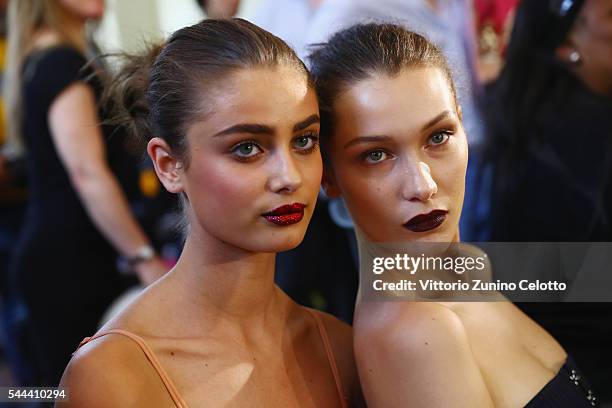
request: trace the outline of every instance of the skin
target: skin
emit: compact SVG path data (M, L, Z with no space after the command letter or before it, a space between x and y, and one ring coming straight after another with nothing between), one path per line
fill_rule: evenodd
M105 0L56 0L64 9L77 18L85 20L91 19L98 20L103 17L105 8Z
M275 252L295 247L302 240L316 200L322 174L321 156L314 143L319 132L318 105L314 91L308 87L303 73L292 67L239 70L217 86L223 91L213 101L214 110L187 127L189 164L174 156L164 140L156 137L149 142L148 150L160 179L169 192L185 192L189 198L190 229L183 252L175 268L148 289L143 295L103 329L124 328L145 338L189 406L268 407L338 407L339 401L332 375L317 327L309 313L286 296L273 282ZM95 340L78 350L66 370L62 382L71 392L69 407L143 406L166 407L173 403L150 364L132 341L115 335L109 335ZM349 326L322 312L321 317L329 333L345 387L350 393L356 383ZM279 226L262 219L261 214L282 205L296 202L306 203L304 218L291 226ZM234 133L226 130L241 124L251 124L259 127Z
M330 151L333 161L328 179L328 190L333 196L341 191L355 221L370 240L375 242L417 240L449 242L458 240L457 226L463 200L468 155L466 138L456 111L453 96L439 84L446 81L442 72L427 73L423 70L415 70L395 77L377 76L357 83L340 96L334 105L335 133L330 142ZM415 233L402 226L414 216L427 213L437 209L448 211L447 219L440 228L427 233ZM415 90L422 98L413 98L411 94L403 94L405 89ZM389 206L388 201L392 196L397 205Z
M573 73L590 89L597 94L612 97L612 3L607 0L586 0L567 39L557 50L557 56L563 61L567 63ZM580 63L575 64L571 63L570 58L571 53L577 51L581 57Z
M464 190L467 150L466 139L460 120L460 113L445 76L438 68L409 68L394 76L378 74L349 86L333 104L334 132L329 143L331 164L326 174L327 189L333 195L342 195L359 229L360 246L369 239L379 242L449 242L458 240L458 225ZM368 407L402 406L407 407L523 407L556 373L567 355L553 338L509 302L368 302L361 299L357 302L354 324L354 345L360 379ZM446 221L436 229L418 234L401 227L406 218L439 206L449 211ZM385 139L344 148L348 142L367 135L386 135ZM431 124L431 120L444 112L451 112L440 121Z
M206 0L202 1L199 1L205 11L208 18L230 18L236 15L240 4L240 0Z

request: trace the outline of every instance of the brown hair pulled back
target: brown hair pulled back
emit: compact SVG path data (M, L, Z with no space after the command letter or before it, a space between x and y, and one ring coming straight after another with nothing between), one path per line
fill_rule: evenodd
M440 49L424 37L395 24L368 23L355 25L333 35L328 42L315 45L314 51L309 55L310 67L319 99L321 114L321 132L323 137L330 137L333 131L332 108L338 96L354 84L379 74L396 76L404 69L430 67L441 69L447 78L456 104L456 92L449 67Z
M114 123L125 126L129 132L146 142L153 137L161 137L168 143L173 153L187 167L189 163L185 133L190 123L206 114L212 106L211 94L214 87L222 86L222 81L237 70L261 67L274 67L282 64L295 67L308 78L309 85L312 85L307 69L291 48L279 38L247 21L236 19L208 19L176 31L165 44L152 47L147 53L137 56L124 55L125 63L107 86L106 97L112 99L115 110Z

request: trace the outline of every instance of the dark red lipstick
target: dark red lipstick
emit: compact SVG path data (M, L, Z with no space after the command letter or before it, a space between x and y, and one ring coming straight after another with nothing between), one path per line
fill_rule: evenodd
M262 214L265 219L277 225L285 226L294 224L302 220L304 213L305 204L297 203L281 206L269 212Z
M404 224L402 225L406 228L414 232L424 232L432 230L440 226L446 219L447 211L441 210L434 210L429 213L417 215Z

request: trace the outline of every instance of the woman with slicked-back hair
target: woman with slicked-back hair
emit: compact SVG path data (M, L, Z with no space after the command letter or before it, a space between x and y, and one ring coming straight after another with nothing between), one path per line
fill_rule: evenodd
M331 316L299 306L274 285L275 253L296 247L301 241L314 208L322 175L322 164L318 145L320 120L316 95L306 67L283 41L245 20L206 20L175 32L167 42L143 56L131 58L113 80L109 92L115 95L120 112L117 118L145 141L157 174L166 189L181 196L186 225L184 249L175 267L92 337L85 339L66 369L62 383L69 390L70 398L62 407L219 407L223 406L308 407L347 407L356 390L350 327Z
M57 386L75 345L86 331L95 330L106 309L132 282L119 274L116 261L118 253L132 259L135 271L143 283L150 283L166 272L167 268L149 245L149 240L131 212L127 195L135 190L136 167L131 164L135 159L119 137L111 137L113 128L100 125L106 110L98 107L101 96L100 70L85 61L92 50L86 34L87 22L101 18L104 11L104 0L18 0L9 2L8 24L9 43L4 92L8 115L8 133L11 144L24 152L30 192L27 215L10 267L12 295L20 299L27 311L25 349L21 354L32 358L32 379L20 378L21 385ZM143 251L148 252L146 259L138 259Z
M448 66L439 49L423 37L394 24L366 24L354 26L338 33L311 54L311 68L320 100L322 145L327 156L325 182L327 192L333 196L342 196L355 222L363 271L362 277L372 275L371 263L363 260L372 253L388 251L385 244L393 244L393 252L418 250L438 253L457 248L469 255L473 249L459 245L459 221L463 203L468 155L460 108ZM418 289L403 292L392 287L383 299L367 297L372 294L362 280L355 311L354 330L355 355L365 399L369 407L595 407L598 401L576 365L554 338L512 304L494 293L488 302L460 301L460 295L443 291L421 291L417 276L455 283L461 276L453 272L435 268L402 274L400 279L410 280ZM384 283L398 283L390 277Z

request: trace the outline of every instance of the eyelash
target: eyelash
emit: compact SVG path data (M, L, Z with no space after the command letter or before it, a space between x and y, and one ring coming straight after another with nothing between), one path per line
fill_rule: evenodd
M390 159L393 155L383 149L376 149L367 151L360 155L360 159L364 162L371 165L380 163ZM435 133L428 137L427 142L427 147L437 147L445 145L453 134L453 132L449 130L443 130ZM435 144L430 143L432 138L438 135L442 135L445 137L443 142ZM370 161L371 155L379 152L384 155L382 159L374 161Z
M264 152L263 150L256 141L252 140L249 140L238 143L230 148L230 152L233 156L239 160L244 161L249 161L254 159ZM306 155L315 152L319 147L319 138L318 133L312 132L304 134L293 139L294 143L297 139L308 138L312 145L307 148L297 148L296 151L300 154ZM255 154L247 155L242 155L238 154L238 150L243 146L252 146L259 150L259 152Z
M360 158L364 162L371 165L383 162L383 161L387 160L387 156L391 156L391 154L382 149L375 149L373 150L367 151L362 154ZM381 160L373 161L368 160L371 156L371 155L379 152L385 155L385 158Z
M448 130L442 130L434 133L427 139L427 146L430 147L438 147L446 144L454 133L452 131ZM439 143L432 144L430 143L433 137L438 135L443 135L445 138L443 142Z

